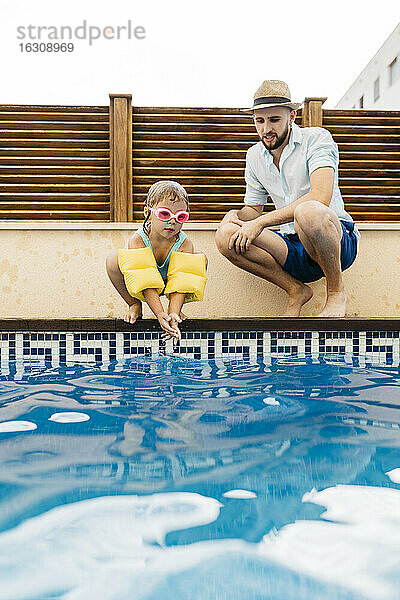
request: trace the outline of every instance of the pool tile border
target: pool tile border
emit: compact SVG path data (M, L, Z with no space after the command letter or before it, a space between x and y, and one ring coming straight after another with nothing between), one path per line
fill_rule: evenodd
M358 358L361 363L390 364L395 366L399 365L400 347L400 330L358 331L290 331L286 330L208 331L183 331L180 345L174 346L172 340L165 342L160 332L147 330L134 332L90 331L0 331L0 360L3 365L11 361L37 360L55 365L62 363L108 363L114 361L122 361L136 357L150 357L165 354L203 360L214 359L237 359L255 361L283 357L317 357L328 354L337 354L349 359Z

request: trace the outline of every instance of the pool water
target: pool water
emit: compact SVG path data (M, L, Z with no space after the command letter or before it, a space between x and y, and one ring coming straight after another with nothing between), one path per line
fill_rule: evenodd
M0 599L127 600L356 600L360 599L394 600L400 596L400 374L398 365L361 365L354 359L331 355L318 358L283 358L257 362L233 360L202 361L166 355L155 358L136 358L119 363L53 366L39 361L8 364L0 378Z

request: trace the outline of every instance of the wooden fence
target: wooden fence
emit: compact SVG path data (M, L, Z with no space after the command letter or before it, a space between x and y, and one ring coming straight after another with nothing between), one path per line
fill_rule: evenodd
M115 221L122 222L141 219L144 198L150 185L160 179L175 179L185 186L190 196L192 219L200 221L217 221L231 208L241 206L244 193L245 152L258 140L251 116L231 108L192 108L132 107L131 96L110 94L110 106L48 106L0 105L0 219ZM324 98L306 98L304 106L298 113L296 121L300 126L323 126L329 130L338 144L340 152L339 182L346 208L357 221L400 221L400 111L323 110Z

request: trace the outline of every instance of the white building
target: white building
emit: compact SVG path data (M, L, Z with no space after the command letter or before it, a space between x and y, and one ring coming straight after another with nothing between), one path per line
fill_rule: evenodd
M380 110L400 110L400 22L393 32L386 40L372 59L339 101L335 108L341 109L358 108Z

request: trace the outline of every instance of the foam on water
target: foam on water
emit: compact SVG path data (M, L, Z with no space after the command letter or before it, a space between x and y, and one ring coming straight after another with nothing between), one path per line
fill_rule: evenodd
M304 500L325 507L324 521L298 521L268 535L258 544L246 543L238 539L206 541L171 547L165 546L165 537L169 531L204 525L217 519L221 509L220 503L214 499L191 493L170 493L139 497L135 496L102 497L59 507L0 534L0 599L18 600L58 594L65 600L127 600L133 598L140 600L172 600L184 580L187 598L210 599L215 591L215 574L211 562L233 575L220 580L219 591L232 600L243 598L244 589L248 590L248 598L306 599L307 595L324 590L324 598L394 600L400 581L400 491L386 488L374 488L363 486L337 486L319 492L313 491L305 495ZM295 571L302 573L302 589L293 585ZM381 561L382 554L391 560ZM206 571L210 578L201 579Z
M76 423L88 421L90 418L90 416L84 413L72 412L63 412L61 413L56 413L52 414L49 420L60 423Z
M37 425L32 422L21 420L16 420L14 421L6 421L0 423L0 433L8 433L17 432L32 431L36 429Z
M236 489L235 490L231 490L224 493L222 495L227 498L244 499L250 499L258 497L256 496L258 495L253 492L248 490Z
M391 481L395 483L400 484L400 468L397 468L390 471L386 472L386 474L390 479Z
M258 549L261 554L290 568L327 582L338 583L369 598L376 600L393 600L397 595L400 583L400 491L395 489L360 486L348 486L340 485L318 492L314 490L304 495L303 501L326 507L326 511L321 515L322 521L298 521L284 527L276 534L266 536Z

